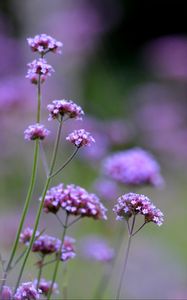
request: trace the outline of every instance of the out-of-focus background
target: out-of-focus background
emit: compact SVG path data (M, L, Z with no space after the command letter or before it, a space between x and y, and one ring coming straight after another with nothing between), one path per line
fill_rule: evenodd
M42 122L53 132L44 144L49 158L54 138L57 123L47 121L46 105L54 99L71 99L82 106L85 112L85 117L82 123L74 121L65 126L58 158L59 165L73 149L65 141L65 137L73 128L84 128L90 131L96 139L96 144L88 150L80 151L79 156L51 183L54 185L60 182L77 184L97 194L108 209L108 220L104 222L84 219L70 230L69 234L77 240L77 258L67 264L69 281L68 293L70 298L79 299L93 299L94 292L107 265L104 263L85 260L81 250L85 243L85 239L91 236L106 239L112 248L119 249L116 239L120 229L125 248L126 231L122 223L116 223L112 208L118 196L130 190L126 187L119 186L102 179L101 169L102 161L107 155L116 151L138 146L153 153L160 164L165 183L164 189L143 188L140 192L147 194L164 213L166 222L159 228L152 223L139 233L133 242L128 267L124 295L131 299L187 299L187 193L186 189L187 175L187 14L182 1L169 2L164 8L162 1L98 0L43 0L21 1L1 0L0 5L0 180L0 247L3 258L7 258L15 234L28 186L32 162L33 144L25 141L22 134L28 125L35 123L36 99L36 87L25 78L28 63L37 56L29 50L26 39L40 33L46 33L63 42L63 56L49 54L48 62L53 65L55 72L42 86ZM32 226L44 180L44 171L40 163L37 183L26 224ZM40 228L46 228L47 233L60 236L59 225L54 217L43 215ZM120 271L120 263L116 267L105 295L106 300L114 297ZM25 280L31 280L35 277L34 256L29 261L28 270L25 274ZM124 247L121 251L119 262L123 260ZM61 289L63 281L60 271L59 281ZM15 273L10 280L13 285ZM50 277L50 268L45 275Z

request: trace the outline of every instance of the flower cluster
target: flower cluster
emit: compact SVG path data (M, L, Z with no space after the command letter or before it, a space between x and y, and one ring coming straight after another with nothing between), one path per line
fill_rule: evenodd
M64 241L61 253L61 259L62 261L66 261L70 259L73 259L76 255L74 247L75 239L72 238L68 236L66 236L64 240Z
M54 253L58 253L60 250L61 241L57 238L47 235L39 235L39 232L37 231L35 236L35 240L32 247L32 252L38 252L42 254L43 255L49 255ZM76 256L74 246L75 241L72 237L65 236L64 242L61 251L61 259L62 261L66 261L75 257ZM30 240L33 232L33 230L28 227L20 234L20 242L28 246Z
M45 128L44 125L37 123L33 125L29 125L29 126L24 132L24 136L26 140L34 140L38 139L42 140L47 136L49 135L50 131Z
M12 291L10 287L5 285L4 287L3 285L2 292L0 292L0 299L5 300L11 300L12 299L12 295L13 295Z
M41 235L38 239L37 238L33 244L32 249L33 252L40 252L41 254L46 255L58 252L61 244L60 240L54 237L47 235Z
M41 278L39 283L38 285L38 280L36 278L33 282L34 287L36 288L38 286L38 288L41 294L42 294L47 297L51 287L51 283L53 282L49 281L45 280L47 279ZM52 293L59 294L58 287L57 283L56 282L53 284L53 288Z
M58 184L60 185L54 187L47 191L46 196L44 200L44 209L45 211L54 213L55 210L57 213L57 207L64 209L67 213L72 215L85 217L85 216L94 218L95 219L107 219L106 214L106 208L102 204L99 199L95 194L91 194L87 192L84 188L72 184L65 186L62 184Z
M91 146L89 145L93 142L95 142L95 140L91 135L91 134L83 129L78 129L80 130L75 130L66 137L66 140L70 141L72 143L78 148L82 147L83 146Z
M152 156L152 155L145 151L139 148L133 148L133 149L122 151L112 155L105 160L103 164L103 170L105 174L119 182L127 185L131 185L135 186L148 184L154 186L160 186L163 184L163 180L160 174L160 168L158 164Z
M81 120L84 113L81 107L76 104L72 101L63 99L64 100L53 100L52 103L47 106L47 108L49 112L49 120L58 119L59 117L63 117L66 116L69 118L74 118L78 120Z
M127 220L133 216L139 214L144 216L145 222L145 223L152 222L153 222L159 226L162 225L163 221L163 213L153 205L149 198L141 194L131 193L127 193L129 194L125 194L118 198L117 203L114 207L113 211L115 212L117 216L116 220L121 220L125 219Z
M13 299L16 300L34 300L39 299L39 293L36 289L36 288L32 282L27 282L25 283L21 283L23 284L19 287L17 289Z
M29 68L27 72L26 78L30 79L31 83L36 84L38 83L39 76L40 74L41 79L41 83L45 82L47 76L51 76L52 72L54 72L54 70L52 66L48 64L46 60L45 59L39 58L38 60L34 60L30 63L28 65Z
M50 51L51 52L61 54L61 49L63 45L60 41L58 41L50 36L45 34L39 34L41 35L37 35L33 38L28 38L27 40L30 47L33 52L38 52L42 54L43 55Z
M33 233L33 229L29 228L31 227L26 227L20 235L20 237L19 241L24 244L27 245L29 244L31 238ZM37 238L39 235L40 234L39 231L36 231L35 237Z

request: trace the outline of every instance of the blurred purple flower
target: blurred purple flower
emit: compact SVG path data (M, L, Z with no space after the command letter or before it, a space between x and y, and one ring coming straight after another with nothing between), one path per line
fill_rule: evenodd
M90 236L90 237L83 239L81 243L82 244L81 251L82 254L84 258L95 261L103 262L107 262L111 261L114 257L115 254L114 249L111 248L106 240L100 237L96 236Z
M40 298L39 292L36 289L32 282L25 282L27 283L22 283L21 286L18 287L15 294L13 298L15 300L35 300Z
M146 46L144 50L145 64L158 76L175 79L187 79L187 40L186 36L165 36L157 39L153 41Z
M103 162L103 167L102 165L103 173L121 183L128 185L136 186L145 185L150 185L158 187L163 185L163 179L160 174L160 167L156 161L150 153L140 148L133 148L128 150L115 153L106 158Z
M62 261L66 261L70 259L73 259L76 255L74 247L75 239L72 238L68 236L65 236L65 237L61 253L61 259Z
M5 285L4 287L3 285L2 292L0 294L0 299L5 300L11 300L13 295L12 291L10 287Z
M98 179L94 182L93 187L94 189L100 197L106 200L112 200L116 199L116 198L120 193L120 189L116 182L113 181L108 179L101 178L99 179Z

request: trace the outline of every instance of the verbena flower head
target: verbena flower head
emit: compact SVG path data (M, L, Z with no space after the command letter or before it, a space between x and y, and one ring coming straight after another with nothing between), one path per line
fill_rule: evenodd
M66 261L70 259L73 259L76 255L74 247L75 239L72 238L68 236L66 236L64 240L63 246L61 252L61 259L62 261Z
M143 216L144 216L145 223L152 222L153 222L159 226L162 225L163 221L164 221L163 217L163 213L153 205L149 198L144 195L140 194L132 193L128 193L123 195L117 199L117 204L114 206L113 210L116 214L117 215L116 219L118 220L122 220L124 219L129 220L133 215L137 215L139 214Z
M35 287L36 288L37 286L38 285L38 288L40 290L40 294L42 294L47 297L51 287L51 283L53 282L49 281L45 280L47 279L41 278L39 284L39 286L38 284L38 280L36 278L33 282L33 284ZM53 285L52 293L59 294L58 288L58 284L55 282Z
M28 43L31 48L32 51L41 53L43 55L47 53L47 52L51 52L61 54L61 49L63 45L60 41L58 41L50 36L45 34L39 34L41 35L37 35L33 38L27 38Z
M29 227L27 227L27 229L26 227L20 235L20 237L19 241L24 244L27 245L29 245L29 243L33 233L33 229L32 229ZM40 233L38 232L40 231L36 231L35 237L39 236Z
M139 148L134 148L129 150L118 152L110 156L104 161L103 166L103 170L105 174L119 182L127 185L131 185L136 186L142 185L163 186L163 179L160 174L160 167L151 154Z
M47 192L51 195L52 202L53 201L57 201L65 211L69 214L76 216L80 216L85 217L85 216L94 218L95 219L107 219L106 214L106 209L102 204L99 199L95 194L88 193L84 188L72 184L65 186L62 184L57 185L59 186L54 187ZM49 199L47 196L47 200Z
M75 130L66 137L66 141L67 140L74 144L77 148L79 148L83 146L90 146L91 144L91 143L95 142L95 140L91 135L91 134L83 129L78 129L80 130Z
M39 58L38 60L34 60L30 63L28 65L29 68L27 73L26 78L30 79L31 83L36 84L38 83L39 75L40 75L42 84L46 80L47 76L51 76L52 72L54 72L54 70L51 65L47 64L47 62L45 59Z
M37 238L33 244L32 249L33 252L39 252L44 255L46 255L54 253L59 251L60 245L61 244L60 240L54 237L47 235L40 235L38 239Z
M63 99L64 100L53 100L51 104L47 105L47 108L49 112L49 116L48 120L59 119L59 117L63 117L65 116L69 118L74 118L78 120L82 120L82 115L83 117L84 113L81 107L76 104L72 101Z
M93 260L101 262L107 262L111 261L114 257L115 253L113 248L111 248L106 240L101 238L101 237L94 236L92 237L86 238L83 242L82 252L85 258L90 259L88 260Z
M24 136L26 140L34 140L38 139L42 140L47 136L49 135L50 131L45 128L44 125L37 123L33 125L29 125L29 126L24 132Z
M60 197L56 196L61 193L63 189L63 184L62 184L53 187L47 191L44 201L43 208L46 213L52 213L56 214L59 210L61 206ZM40 199L41 201L41 198Z
M0 292L0 299L5 300L11 300L13 295L12 292L11 288L5 285L4 287L3 285L2 292Z
M27 283L22 283L21 286L18 287L15 294L13 298L15 300L34 300L39 299L39 293L36 289L36 288L32 282L25 282Z

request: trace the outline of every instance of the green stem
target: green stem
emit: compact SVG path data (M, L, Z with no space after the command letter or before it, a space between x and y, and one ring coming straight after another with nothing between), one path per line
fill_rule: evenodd
M120 294L122 285L124 278L125 273L126 271L128 259L130 250L131 242L133 236L133 232L135 224L135 221L136 215L133 215L133 218L131 227L129 236L128 241L127 248L126 252L125 257L123 268L120 279L119 285L117 290L117 294L115 299L117 300L120 299Z
M39 222L42 211L44 200L50 183L51 177L50 177L53 171L55 165L57 154L60 138L62 125L62 119L61 122L59 124L55 143L52 157L51 162L49 173L47 177L46 181L42 194L41 200L36 217L34 227L33 232L28 248L22 265L18 278L15 290L16 292L16 290L19 285L27 260L31 251L32 247L35 237L36 232L38 227Z
M76 149L72 154L62 166L50 176L51 178L55 176L65 168L74 157L77 153L79 149L78 146Z
M36 289L38 290L41 278L43 265L45 257L43 254L41 261L40 260L39 265L40 263L39 268L37 280L37 285Z
M35 145L34 156L33 165L30 183L26 199L19 226L17 232L16 236L11 253L7 266L5 270L4 275L2 282L1 291L2 289L6 282L7 276L8 271L11 269L11 265L13 260L15 256L19 241L20 234L26 217L28 210L30 202L32 196L35 183L36 179L37 166L39 149L39 140L36 140Z
M53 290L53 288L56 278L57 274L60 261L60 260L62 249L64 242L66 232L67 228L68 220L68 216L69 216L67 212L64 226L64 229L62 233L62 235L60 249L57 255L57 261L56 261L54 270L53 274L52 281L50 289L48 296L47 300L48 299L49 300L51 299L51 295Z

